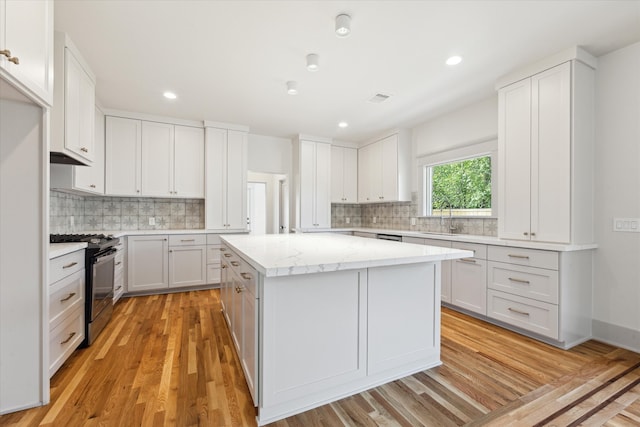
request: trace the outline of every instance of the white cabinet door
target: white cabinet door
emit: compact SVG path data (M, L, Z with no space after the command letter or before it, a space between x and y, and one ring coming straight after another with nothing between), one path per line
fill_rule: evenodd
M382 201L383 195L383 175L384 174L382 157L383 153L381 142L377 142L369 146L368 163L369 191L368 200L372 202L378 202Z
M202 245L196 245L192 246L174 246L169 249L169 288L203 285L207 283L206 278L206 246Z
M65 123L64 140L64 145L66 149L89 162L94 160L94 143L95 85L92 79L69 48L65 48L65 58L64 119Z
M530 205L531 172L530 168L531 132L531 86L530 79L525 79L499 90L499 171L499 237L509 239L528 239L530 228Z
M571 145L571 63L566 63L531 77L532 106L531 191L531 239L534 240L570 243L571 219L571 172L572 168Z
M175 126L174 164L174 180L173 195L180 197L204 198L204 129L191 127L179 126Z
M344 188L344 147L332 146L331 149L331 203L345 203Z
M147 196L168 197L172 195L173 181L173 156L174 126L169 124L143 121L142 128L141 163L142 195Z
M247 133L242 131L229 130L227 134L227 162L225 171L226 177L226 193L223 201L226 206L226 229L231 230L243 231L247 229L247 145L248 147Z
M300 141L300 187L299 192L300 196L300 228L313 228L316 226L315 209L315 182L316 178L315 169L315 143L310 141Z
M371 145L358 149L358 202L362 203L371 202L371 189L372 185L370 173L371 168L370 163Z
M487 264L486 260L470 258L456 260L453 262L451 280L452 284L451 288L451 303L462 308L484 315L486 315L486 269Z
M257 398L257 362L258 340L258 306L255 296L249 292L245 291L239 294L242 299L242 340L243 344L241 360L247 384L255 406L258 404Z
M357 149L347 148L343 148L343 188L345 203L358 203L358 156Z
M159 289L166 289L169 284L168 276L169 272L168 265L168 236L164 235L155 235L151 236L128 236L128 259L127 263L128 271L128 292L134 292Z
M137 120L115 117L106 117L105 170L106 195L123 196L139 196L141 185L140 159L141 155L141 121Z
M317 228L330 228L331 226L331 145L326 143L315 143L315 163L314 167L315 173L315 223Z
M104 194L105 190L105 116L96 106L94 110L95 134L95 140L94 161L91 166L73 166L74 178L74 188L80 190L97 194Z
M11 62L5 55L0 55L0 75L8 75L11 81L15 81L23 86L36 97L39 104L51 106L53 102L53 2L37 0L0 0L0 25L3 29L0 33L0 50L8 50L12 59L18 63Z
M206 229L226 229L226 204L224 199L226 195L226 150L227 130L208 127L205 131L206 144L205 148L206 164L206 170L205 174L206 182Z

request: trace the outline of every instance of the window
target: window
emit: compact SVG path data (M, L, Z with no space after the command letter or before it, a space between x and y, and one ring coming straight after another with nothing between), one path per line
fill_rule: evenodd
M495 172L492 168L495 164L496 149L494 141L473 145L418 159L419 173L421 188L420 194L422 214L426 216L440 216L487 217L492 216L492 209L496 204L496 199L491 187L495 185Z

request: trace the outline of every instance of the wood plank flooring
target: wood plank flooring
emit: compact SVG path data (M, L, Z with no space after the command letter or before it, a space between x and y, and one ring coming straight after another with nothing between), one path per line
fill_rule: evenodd
M592 340L566 352L447 309L442 310L442 366L399 380L274 423L271 427L326 426L516 426L571 425L640 426L640 355ZM124 299L116 307L113 319L92 347L75 352L51 380L51 402L48 406L0 416L1 426L255 426L255 412L227 329L220 311L219 292L215 290L200 291Z

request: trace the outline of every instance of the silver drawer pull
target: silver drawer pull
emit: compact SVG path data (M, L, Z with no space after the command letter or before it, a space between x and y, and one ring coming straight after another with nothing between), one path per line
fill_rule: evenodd
M457 260L460 262L469 263L471 263L475 264L476 262L476 260L469 258L464 258Z
M73 262L71 263L66 265L61 268L65 269L70 268L78 264L77 262Z
M59 343L62 345L63 345L69 342L76 334L76 332L72 332L68 337L68 338L61 342Z
M528 316L531 314L527 312L526 312L516 309L509 307L508 310L515 313L526 316Z
M224 248L220 248L219 250L224 252L225 251L228 249Z
M513 282L525 284L530 284L530 281L526 280L525 280L514 278L509 277L508 280Z
M242 273L240 274L243 279L248 280L252 280L252 276L250 274L246 273Z
M239 266L239 262L235 261L231 261L231 265L233 266L237 266L235 267Z
M226 253L223 255L226 257L232 257L232 254Z
M118 290L122 289L122 285L120 285L114 290L116 291L120 291Z
M240 293L243 292L243 287L236 287L235 289L236 293Z
M83 152L88 153L88 149L86 147L82 147L79 149Z
M520 259L529 259L529 256L523 255L512 254L508 254L508 257Z
M72 297L76 295L76 293L74 292L72 293L70 293L67 297L60 300L60 302L65 302L72 298Z
M181 242L193 242L196 240L194 239L181 239Z
M122 261L119 261L114 264L117 266L122 264Z

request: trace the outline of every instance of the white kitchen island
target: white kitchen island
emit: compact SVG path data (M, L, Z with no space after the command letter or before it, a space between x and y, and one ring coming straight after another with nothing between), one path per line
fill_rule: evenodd
M331 234L287 234L258 236L242 235L221 236L223 244L221 296L224 313L258 413L258 424L263 425L440 364L440 261L474 256L473 252Z

